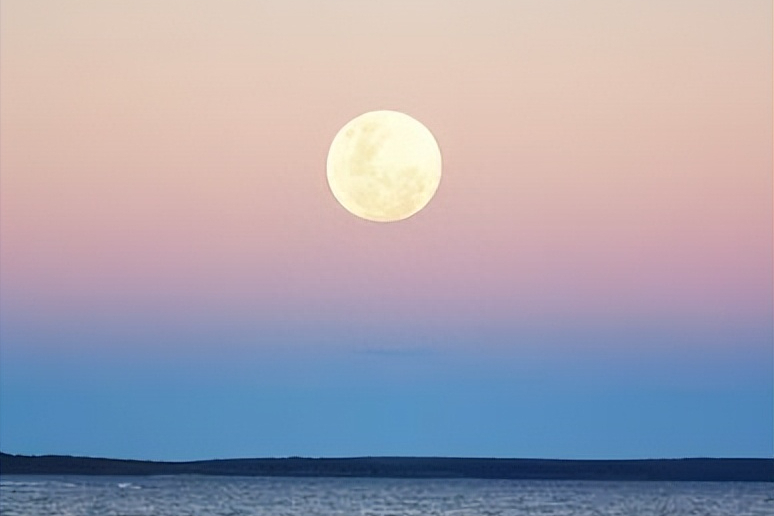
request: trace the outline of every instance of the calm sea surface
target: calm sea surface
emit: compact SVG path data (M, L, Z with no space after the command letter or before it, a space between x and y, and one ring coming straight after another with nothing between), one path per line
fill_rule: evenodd
M138 516L142 515L175 516L304 515L378 516L431 515L477 516L558 515L596 516L605 515L721 515L725 516L774 515L774 485L762 483L609 482L473 480L340 479L328 478L264 478L185 476L137 477L58 477L4 476L0 479L0 513L4 516L30 515L85 516Z

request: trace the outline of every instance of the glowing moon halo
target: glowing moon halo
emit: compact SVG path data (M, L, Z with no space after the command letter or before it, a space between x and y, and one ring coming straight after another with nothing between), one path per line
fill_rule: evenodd
M440 183L442 163L440 149L431 132L422 124L413 118L400 112L383 110L368 112L350 120L334 137L327 157L327 179L333 195L342 206L356 216L372 221L383 222L399 221L408 218L424 208L434 195Z

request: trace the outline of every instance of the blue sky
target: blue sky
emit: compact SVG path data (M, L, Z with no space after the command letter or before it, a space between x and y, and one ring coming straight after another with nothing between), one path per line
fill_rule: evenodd
M107 354L100 350L100 341L122 337L120 332L91 332L92 346L80 344L80 352L30 352L4 349L0 366L1 431L4 451L29 454L54 453L173 460L250 456L342 456L385 455L610 458L709 456L770 456L772 452L772 375L766 343L772 334L764 329L744 339L756 344L729 354L700 352L689 354L669 345L669 338L685 343L686 333L673 328L641 335L640 348L650 350L633 357L618 347L626 331L552 330L478 335L489 342L516 338L529 345L479 355L454 344L454 339L470 340L469 334L437 335L436 344L427 344L427 332L416 337L426 343L390 347L383 343L359 345L373 331L349 332L350 341L309 347L309 332L288 330L269 334L276 345L244 351L244 345L224 341L218 349L207 340L226 336L200 334L198 339L159 331L146 337L158 347ZM585 357L546 354L543 345L565 349L569 338L588 350ZM56 339L63 334L28 334L29 340ZM714 335L719 340L735 339L735 335ZM693 336L697 339L712 338L706 332Z

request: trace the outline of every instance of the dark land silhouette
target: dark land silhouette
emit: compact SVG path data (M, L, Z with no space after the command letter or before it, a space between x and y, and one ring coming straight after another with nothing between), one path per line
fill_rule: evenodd
M569 460L469 458L373 457L345 458L272 458L208 460L188 462L162 462L48 455L44 456L29 456L0 453L0 475L22 474L29 475L184 475L324 477L442 478L513 479L637 481L755 481L774 482L774 459L706 458L632 460Z

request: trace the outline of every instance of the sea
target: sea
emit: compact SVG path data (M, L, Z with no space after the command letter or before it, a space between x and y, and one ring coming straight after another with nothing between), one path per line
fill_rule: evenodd
M633 482L443 479L313 478L178 476L126 477L108 476L1 476L0 481L0 513L4 516L249 516L410 516L483 516L560 515L593 516L611 515L630 516L694 515L709 516L774 516L774 485L770 483L698 482Z

